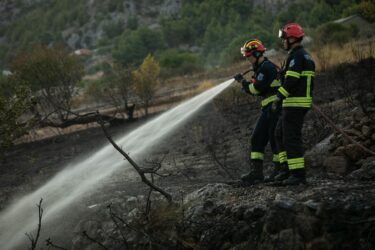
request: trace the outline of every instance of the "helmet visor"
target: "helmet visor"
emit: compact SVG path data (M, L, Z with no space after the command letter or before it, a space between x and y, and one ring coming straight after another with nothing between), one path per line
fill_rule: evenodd
M245 57L249 57L251 54L247 47L241 47L241 54Z
M284 38L285 36L285 32L284 31L280 29L278 35L279 38Z

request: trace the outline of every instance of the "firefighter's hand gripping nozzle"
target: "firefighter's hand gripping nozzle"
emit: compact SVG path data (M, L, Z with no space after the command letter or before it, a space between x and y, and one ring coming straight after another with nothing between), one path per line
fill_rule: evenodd
M251 69L250 69L246 71L245 72L236 74L233 78L238 82L240 83L244 82L242 81L245 80L243 76L250 72L251 71L253 70Z
M242 83L242 82L244 79L243 75L240 73L239 73L235 75L234 78L237 82Z

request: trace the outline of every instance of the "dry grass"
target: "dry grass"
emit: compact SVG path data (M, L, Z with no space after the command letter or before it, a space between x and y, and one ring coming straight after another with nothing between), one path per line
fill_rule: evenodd
M367 58L375 56L375 40L361 40L363 41L351 42L346 44L342 46L340 46L329 44L322 47L318 50L313 51L312 55L316 63L318 73L319 72L324 72L332 68L333 66L344 63L355 63Z
M214 82L211 80L205 80L199 84L196 89L198 93L205 91L213 87L214 86Z

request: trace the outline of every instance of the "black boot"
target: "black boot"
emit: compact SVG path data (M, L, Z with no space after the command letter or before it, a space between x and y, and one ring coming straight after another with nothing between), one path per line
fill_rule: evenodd
M305 169L303 168L301 169L292 170L291 169L289 178L288 178L283 181L282 182L283 185L294 185L307 184L306 179L305 173Z
M286 163L281 163L280 166L280 170L278 174L274 177L274 181L280 182L288 178L289 176L289 169L287 163L285 162Z
M252 160L252 165L253 169L248 173L241 176L241 179L242 181L252 185L261 182L263 182L264 178L263 173L263 161L259 160L254 160L253 162Z
M281 166L279 162L274 162L274 168L270 175L266 177L265 176L264 182L266 183L275 181L275 177L279 174L280 174L281 170Z

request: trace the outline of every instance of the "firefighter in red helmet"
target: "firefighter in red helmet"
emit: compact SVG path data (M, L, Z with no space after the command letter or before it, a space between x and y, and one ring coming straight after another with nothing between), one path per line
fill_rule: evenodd
M304 34L302 27L294 22L286 25L279 31L279 36L282 40L284 49L289 53L285 66L284 73L281 79L281 86L278 90L277 96L272 105L272 110L278 110L281 105L282 109L281 116L277 124L275 132L276 142L279 152L279 158L281 165L281 171L274 179L283 185L297 185L306 183L303 145L302 138L302 129L305 115L312 106L312 100L314 83L315 67L313 59L305 50L301 44Z
M248 81L240 74L238 74L234 77L236 81L242 83L242 87L245 92L252 95L262 96L261 107L261 114L254 129L251 140L251 150L250 154L251 166L250 172L242 176L241 180L249 184L255 184L264 180L263 169L264 152L266 145L270 142L274 156L273 160L275 165L275 169L278 169L278 154L274 137L274 132L278 117L277 111L272 113L271 106L276 97L277 90L280 86L280 83L276 80L278 71L276 66L265 57L262 55L266 50L262 42L256 39L252 39L245 42L241 50L242 55L251 63L254 71L254 75L252 80Z

